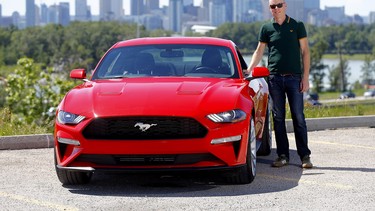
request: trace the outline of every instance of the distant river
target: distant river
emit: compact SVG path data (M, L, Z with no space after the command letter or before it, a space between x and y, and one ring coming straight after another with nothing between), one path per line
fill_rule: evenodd
M362 73L361 71L363 64L364 66L364 61L360 60L348 60L348 63L349 71L351 74L348 79L348 82L352 84L353 83L358 80L361 82L360 78L361 78ZM324 59L322 60L324 64L329 66L330 68L335 67L339 65L339 59ZM326 76L328 77L328 69L326 69ZM328 78L323 81L328 82Z
M350 69L349 71L351 74L348 79L348 82L352 84L353 83L359 79L361 83L360 76L362 75L361 71L363 64L364 66L364 61L360 60L348 60L348 65ZM339 60L337 59L324 59L322 60L324 64L329 66L330 68L338 66L339 62ZM251 55L245 55L244 57L246 62L249 64L251 60ZM325 83L328 83L328 73L329 69L328 68L325 70L326 76L324 80ZM267 61L267 59L265 56L265 61Z

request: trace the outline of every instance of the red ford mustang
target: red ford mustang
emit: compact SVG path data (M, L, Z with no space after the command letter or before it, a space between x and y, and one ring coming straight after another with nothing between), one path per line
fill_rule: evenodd
M263 77L267 77L269 73L266 68L255 68L251 76L246 77L242 71L248 67L234 42L228 40L213 38L162 37L164 38L143 38L118 42L109 49L98 64L88 81L84 69L73 69L70 76L75 79L81 79L85 82L68 92L58 107L54 133L56 170L59 180L64 184L81 184L89 182L95 170L153 171L184 170L190 171L201 170L224 170L229 182L243 184L252 182L256 174L256 156L270 154L271 141L268 105L268 87Z

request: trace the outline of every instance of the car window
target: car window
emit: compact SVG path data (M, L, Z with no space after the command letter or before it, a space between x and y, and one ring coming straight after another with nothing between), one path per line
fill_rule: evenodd
M248 67L246 62L239 50L240 49L235 49L237 50L237 54L239 58L241 66L241 68L242 70L246 70Z
M112 78L133 77L206 77L229 78L239 78L238 69L232 51L227 47L207 45L193 45L150 45L134 46L115 48L109 51L102 60L92 78L93 80L98 79Z

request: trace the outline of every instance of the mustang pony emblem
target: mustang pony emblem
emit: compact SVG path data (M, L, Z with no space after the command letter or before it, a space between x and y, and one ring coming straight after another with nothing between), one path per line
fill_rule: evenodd
M135 124L134 127L139 127L139 129L143 132L147 131L150 127L158 125L156 124L145 124L141 122L139 122Z

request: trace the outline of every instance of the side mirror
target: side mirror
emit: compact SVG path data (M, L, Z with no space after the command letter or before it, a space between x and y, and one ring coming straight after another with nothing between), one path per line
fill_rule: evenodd
M252 75L249 76L245 78L245 79L249 81L257 78L262 78L267 77L271 74L270 73L267 67L255 67L252 72Z
M85 69L73 69L70 73L70 78L74 79L78 79L82 80L86 79L86 74Z

